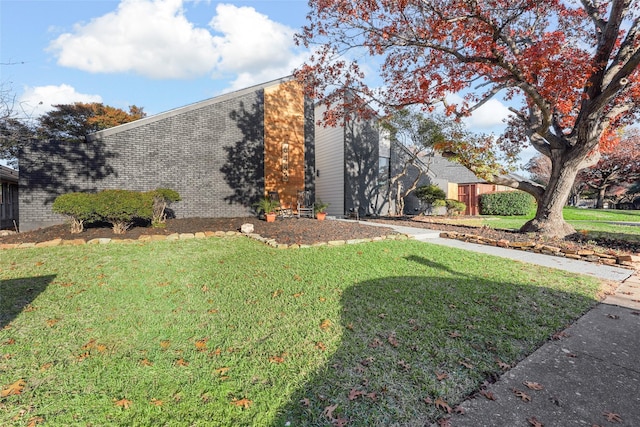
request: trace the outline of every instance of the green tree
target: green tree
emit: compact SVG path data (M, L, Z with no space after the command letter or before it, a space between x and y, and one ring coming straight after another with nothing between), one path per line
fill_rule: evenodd
M601 150L618 126L635 122L640 114L640 0L584 0L572 2L557 0L500 0L484 1L462 0L427 1L421 0L376 1L310 0L309 22L297 36L297 41L307 47L314 46L314 54L294 74L307 86L307 93L329 108L324 120L326 124L338 123L346 112L360 111L366 118L369 102L375 102L390 110L417 104L428 110L443 102L448 114L458 117L469 115L496 96L501 96L513 102L513 116L506 131L500 139L452 140L446 150L477 175L491 182L523 190L533 195L538 203L535 217L523 226L522 231L554 236L565 236L576 231L562 218L562 211L579 170L597 163ZM501 160L515 161L522 149L529 145L551 160L552 170L546 185L505 174L509 169ZM382 82L376 81L376 89L367 84L364 68L355 58L372 58ZM460 102L445 102L451 92L464 94Z
M421 113L413 111L407 108L399 110L388 116L383 118L380 123L382 128L387 131L392 145L396 148L396 152L402 166L389 176L388 204L391 214L401 215L404 210L404 199L411 191L415 190L423 176L427 175L434 152L434 147L445 140L445 131L446 121L441 117L436 116L428 117ZM411 181L407 182L404 178L410 175L410 171L414 172L411 177Z
M39 138L77 141L84 140L87 135L105 129L137 120L146 116L142 108L134 106L129 107L129 112L99 103L83 103L77 102L72 104L65 104L53 105L54 109L38 118L37 134Z

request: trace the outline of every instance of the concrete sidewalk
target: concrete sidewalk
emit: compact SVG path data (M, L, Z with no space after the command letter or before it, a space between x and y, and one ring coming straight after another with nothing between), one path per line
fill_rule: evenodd
M443 416L450 427L515 427L640 426L640 277L634 270L551 256L439 238L439 232L416 228L392 226L396 231L407 234L418 240L512 259L591 276L619 283L615 292L560 334L558 340L548 342L507 372L495 383L488 386L483 394L479 394L463 402L460 406L464 412ZM368 225L390 225L362 222Z

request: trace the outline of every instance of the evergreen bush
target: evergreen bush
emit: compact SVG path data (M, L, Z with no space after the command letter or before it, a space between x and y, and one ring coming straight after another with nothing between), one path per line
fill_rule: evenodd
M164 227L166 220L166 208L173 202L180 201L181 199L179 193L174 190L166 188L159 188L150 192L149 193L152 198L152 216L151 223L153 227Z
M96 194L95 203L95 210L98 216L103 220L111 224L115 234L123 234L133 224L136 219L140 219L150 221L153 216L153 197L151 193L143 193L135 191L125 190L105 190Z
M480 211L480 215L498 215L502 216L527 215L535 204L535 200L530 194L520 191L510 191L504 192L489 193L481 195L479 199Z
M60 195L55 199L52 205L53 212L68 216L70 219L71 233L81 233L84 229L84 224L95 221L100 219L95 210L95 194L77 192Z

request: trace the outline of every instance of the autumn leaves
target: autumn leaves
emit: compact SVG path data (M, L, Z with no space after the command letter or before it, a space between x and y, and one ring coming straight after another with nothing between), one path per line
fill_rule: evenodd
M107 420L120 425L173 425L214 419L225 425L329 425L341 426L399 424L418 419L433 421L456 411L456 404L480 385L488 372L498 373L520 358L526 343L546 338L567 321L567 313L584 311L589 298L559 298L556 290L568 287L566 278L494 260L491 270L474 258L465 263L466 273L459 272L460 254L444 250L423 255L429 262L419 263L411 255L425 250L424 243L396 242L296 251L275 251L247 239L227 239L125 247L53 248L51 258L43 259L43 251L23 251L9 262L12 269L0 270L1 280L44 273L56 274L55 279L0 332L0 424L21 426L44 421L53 425L100 424ZM573 292L589 295L591 284L571 278ZM528 285L534 275L545 292ZM524 386L517 388L535 399L535 393ZM554 302L554 310L532 310Z

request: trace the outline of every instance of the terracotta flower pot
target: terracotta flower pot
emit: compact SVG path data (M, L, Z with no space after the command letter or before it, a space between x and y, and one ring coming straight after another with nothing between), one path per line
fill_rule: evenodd
M267 223L268 222L275 222L276 218L276 214L274 213L270 213L265 215Z
M316 214L316 218L320 221L321 221L325 220L326 216L326 212L317 212Z

